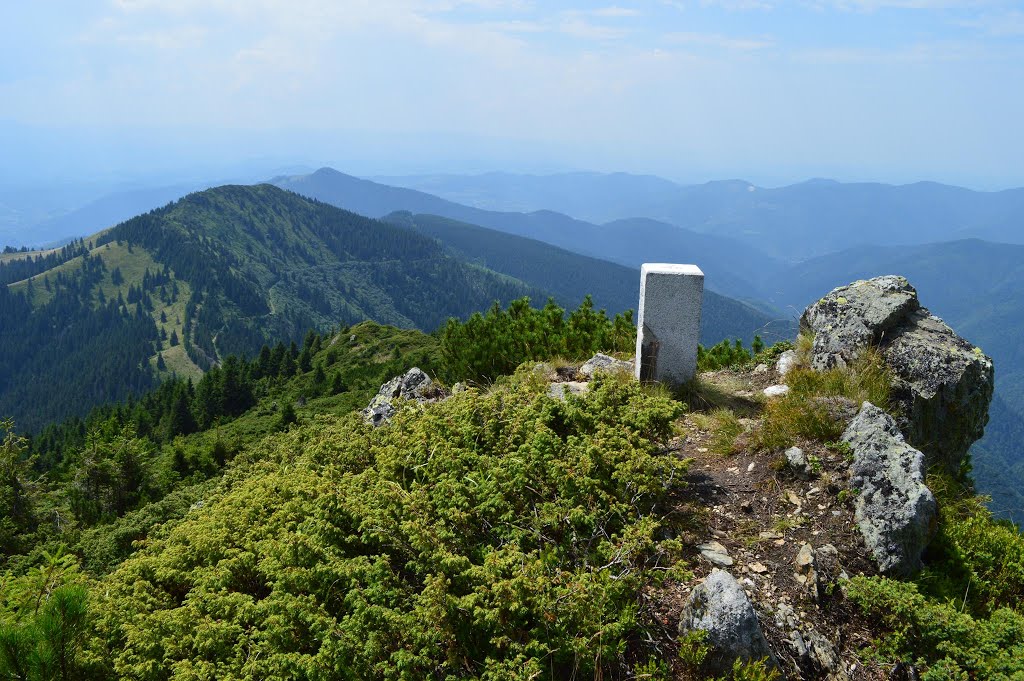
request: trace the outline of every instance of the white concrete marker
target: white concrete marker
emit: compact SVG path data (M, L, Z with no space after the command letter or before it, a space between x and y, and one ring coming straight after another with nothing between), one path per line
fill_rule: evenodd
M699 340L704 274L696 265L684 264L644 263L641 269L641 277L636 354L635 375L639 380L664 382L673 385L679 385L693 379L696 374L697 350Z

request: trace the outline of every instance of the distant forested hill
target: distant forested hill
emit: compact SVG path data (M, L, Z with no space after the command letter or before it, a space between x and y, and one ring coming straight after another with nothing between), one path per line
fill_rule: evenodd
M549 291L560 301L579 301L586 295L592 295L597 304L612 313L636 309L639 292L639 269L581 255L539 241L431 215L414 215L404 212L390 215L386 219L395 223L407 225L438 239L456 254L491 269L527 282ZM703 302L701 342L709 346L727 338L749 342L756 333L769 341L792 338L796 331L795 323L777 317L744 303L706 289Z
M528 296L543 300L548 292L446 255L435 240L411 230L372 220L265 185L255 187L225 186L192 195L44 257L13 254L0 263L0 347L0 414L15 417L20 428L35 429L53 420L87 411L92 405L124 398L153 386L164 375L196 376L228 355L257 352L265 341L300 337L310 328L324 329L370 319L399 326L433 330L452 316L464 317L493 303Z

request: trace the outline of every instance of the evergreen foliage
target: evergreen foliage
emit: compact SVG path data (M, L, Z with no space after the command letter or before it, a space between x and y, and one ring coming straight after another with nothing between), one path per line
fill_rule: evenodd
M648 657L637 613L641 586L656 577L655 564L671 565L676 548L673 541L661 541L654 512L665 505L672 490L665 481L680 479L679 460L660 452L680 405L651 396L634 384L604 381L586 401L554 402L527 376L487 393L465 392L424 413L404 412L387 429L373 430L355 416L320 420L261 444L259 472L221 489L202 509L122 565L103 583L96 660L111 659L116 676L185 679L212 673L239 678L500 678L623 676L631 661Z
M492 382L500 376L511 374L522 362L557 357L572 359L586 359L599 350L620 352L631 351L635 346L636 334L631 311L608 318L603 310L594 310L591 298L587 296L578 308L566 317L563 309L550 298L543 309L530 308L528 298L514 300L505 311L496 303L484 314L476 313L464 322L451 318L441 332L441 351L445 361L447 376L453 380L467 379L479 382Z

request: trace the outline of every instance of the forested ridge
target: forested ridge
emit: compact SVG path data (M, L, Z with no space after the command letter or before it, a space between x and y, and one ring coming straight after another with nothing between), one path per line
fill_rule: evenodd
M252 187L227 186L198 193L47 254L7 253L0 265L0 311L4 322L0 328L0 414L15 418L19 427L34 430L68 416L84 416L92 406L136 396L172 376L196 378L231 355L254 355L264 343L301 341L308 328L323 330L368 319L410 328L435 329L451 316L464 317L493 303L528 295L544 300L543 290L446 256L437 242L423 235L311 201L267 185Z
M587 259L526 239L486 247L493 257L496 248L515 252L519 266L506 257L481 261L477 254L491 235L473 226L462 251L444 243L454 235L425 233L418 227L374 220L267 185L222 187L198 192L85 239L46 253L7 252L0 261L3 357L0 361L0 414L14 417L19 427L34 430L69 416L83 417L95 405L136 396L172 376L196 379L231 355L254 355L264 343L301 341L308 328L320 331L365 320L428 331L438 329L451 317L463 319L492 305L527 296L540 304L552 294L562 306L575 306L595 287L595 307L623 313L635 298L637 279L626 268ZM704 312L704 342L712 344L726 336L748 338L769 319L751 307L710 293Z

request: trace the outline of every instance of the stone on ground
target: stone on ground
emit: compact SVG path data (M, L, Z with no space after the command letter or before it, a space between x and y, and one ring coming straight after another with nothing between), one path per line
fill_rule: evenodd
M855 501L855 520L876 563L884 575L909 576L920 569L922 553L929 540L936 517L936 500L924 483L924 455L906 443L895 420L888 413L865 401L860 412L843 434L842 440L850 445L853 456L850 485L859 491Z
M620 372L633 373L634 369L634 365L632 361L619 360L607 355L601 353L597 353L579 368L579 373L588 379L598 373L611 373Z
M716 568L703 582L694 589L684 607L680 623L680 633L696 630L707 631L707 643L713 648L706 661L708 671L717 674L730 673L735 660L755 660L766 658L769 666L777 667L777 662L766 640L754 609L746 594L734 577L727 572Z
M376 427L382 425L391 419L396 412L395 402L399 400L410 400L422 403L434 402L438 401L446 396L445 392L431 380L427 374L418 368L414 367L404 374L396 377L382 385L378 393L363 411L364 418Z

